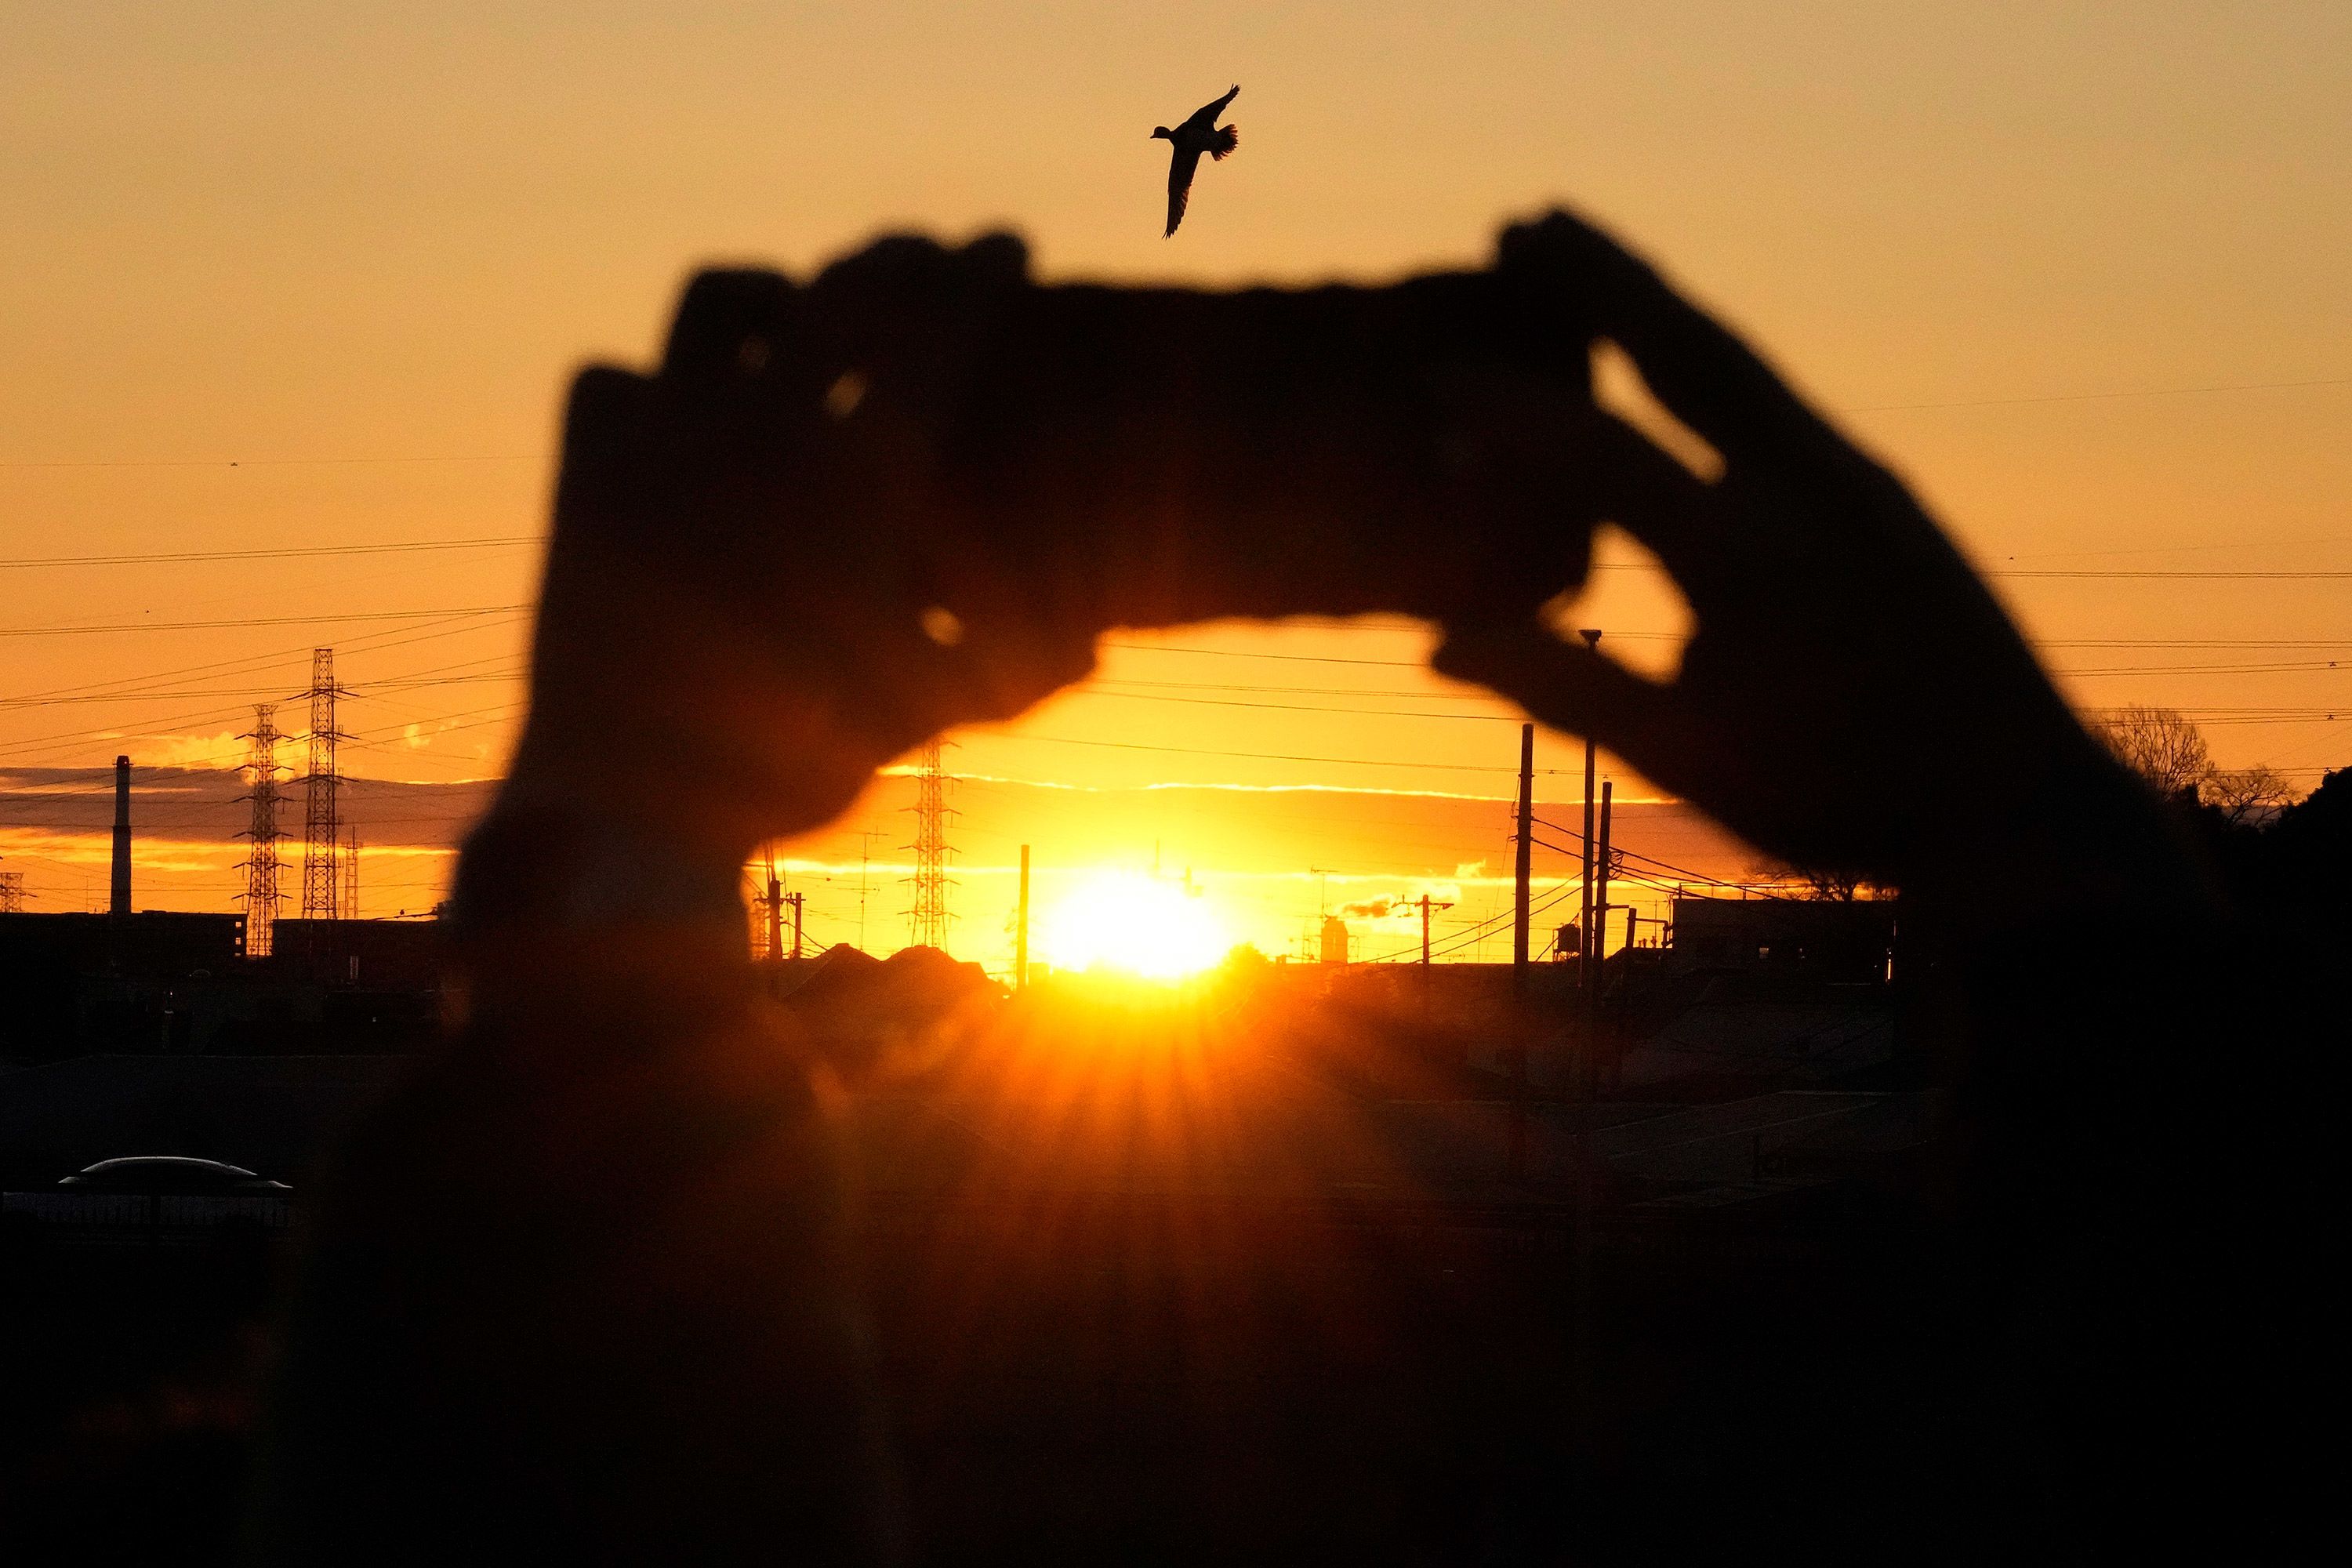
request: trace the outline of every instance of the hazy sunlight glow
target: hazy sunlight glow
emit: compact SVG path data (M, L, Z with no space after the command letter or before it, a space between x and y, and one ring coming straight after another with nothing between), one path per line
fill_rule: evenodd
M1234 938L1197 890L1134 871L1105 870L1097 873L1058 902L1045 919L1041 931L1040 954L1056 968L1076 970L1108 968L1147 978L1179 979L1214 967L1232 947Z

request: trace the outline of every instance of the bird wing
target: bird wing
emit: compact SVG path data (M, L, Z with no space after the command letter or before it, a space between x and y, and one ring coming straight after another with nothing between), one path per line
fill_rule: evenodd
M1235 83L1225 95L1197 110L1188 123L1198 124L1205 130L1213 128L1216 120L1239 92L1240 87Z
M1172 237L1186 212L1190 186L1192 182L1200 155L1198 152L1179 147L1172 153L1168 186L1168 217L1163 237Z

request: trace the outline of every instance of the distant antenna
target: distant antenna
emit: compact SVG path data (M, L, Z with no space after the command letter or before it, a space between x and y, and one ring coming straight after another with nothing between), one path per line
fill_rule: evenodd
M915 902L910 913L910 944L946 950L951 916L948 911L946 864L951 851L946 841L946 820L953 812L945 803L950 780L942 769L942 743L934 739L919 753L917 802L910 809L917 817L917 837L911 847L915 857Z
M246 953L249 958L266 957L273 952L275 919L282 895L278 884L278 844L281 838L277 814L279 802L278 747L282 738L275 724L276 703L256 704L254 730L246 737L252 742L248 759L250 820L246 835L250 848L243 868L247 873L246 907Z
M301 916L305 921L335 920L340 912L338 778L336 760L336 696L332 647L314 648L311 689L306 693L310 705L309 771L305 776L306 818Z

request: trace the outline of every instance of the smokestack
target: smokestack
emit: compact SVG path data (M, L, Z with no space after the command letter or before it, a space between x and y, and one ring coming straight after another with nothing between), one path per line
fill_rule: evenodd
M111 882L110 913L125 916L131 912L130 787L131 763L127 755L119 755L115 763L115 809L112 840Z

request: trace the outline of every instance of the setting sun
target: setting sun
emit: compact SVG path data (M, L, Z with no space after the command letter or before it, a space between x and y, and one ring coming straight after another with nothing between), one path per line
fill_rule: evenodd
M1059 902L1045 918L1040 946L1043 957L1057 968L1081 971L1101 967L1153 979L1179 979L1208 970L1221 961L1234 943L1230 932L1197 889L1133 871L1106 870L1095 874Z

